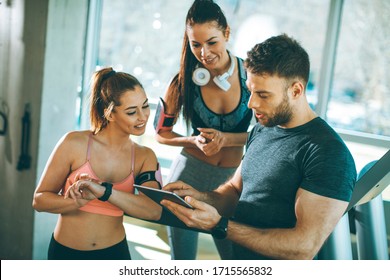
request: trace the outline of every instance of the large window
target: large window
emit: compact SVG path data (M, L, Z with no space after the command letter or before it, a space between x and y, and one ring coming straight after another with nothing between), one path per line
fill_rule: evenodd
M177 1L173 0L117 0L102 2L98 56L95 60L98 67L111 65L116 69L128 72L136 76L143 84L152 103L162 96L167 85L172 77L178 71L186 13L194 0ZM316 84L318 80L326 31L326 25L329 6L328 1L301 0L299 4L294 0L267 1L253 0L241 1L237 0L222 0L217 2L224 11L231 29L231 37L229 43L229 48L235 55L245 58L247 51L255 45L271 36L286 33L300 41L308 51L311 58L312 69L311 84ZM166 146L162 147L154 141L154 132L151 119L148 124L146 135L136 140L155 149L163 167L168 168L173 156L179 149ZM185 134L186 130L182 128L181 132ZM150 118L154 117L153 110Z
M365 1L361 0L345 0L344 4L340 30L332 88L326 118L333 127L386 136L390 136L390 19L390 1L382 0Z
M156 153L162 166L163 176L167 175L171 161L180 150L178 147L162 146L155 141L153 123L156 105L159 97L164 95L165 89L170 80L177 72L179 68L181 47L184 30L184 24L186 13L193 0L183 0L179 1L173 0L164 1L156 0L116 0L114 1L103 1L101 16L101 24L97 66L113 66L115 70L127 72L137 77L143 85L151 105L151 114L145 135L135 138L137 142L152 148ZM185 133L184 127L178 132Z
M357 163L358 171L365 164L382 156L390 147L390 53L388 49L390 42L390 1L384 0L330 0L326 1L308 0L216 0L224 11L232 30L228 48L236 55L245 58L248 50L256 44L271 36L286 33L298 40L308 52L311 60L311 73L307 93L309 101L313 108L337 130L347 142ZM90 28L97 38L91 45L96 46L97 51L92 53L90 69L103 66L113 66L116 70L129 72L137 77L144 86L153 106L162 95L170 80L178 70L183 37L185 16L194 0L110 0L91 0L96 19ZM171 161L181 148L159 145L154 139L154 130L152 126L154 115L153 109L145 135L135 140L154 149L163 167L164 175L168 172ZM186 133L186 129L183 127L177 132ZM91 73L85 73L88 78Z
M157 98L163 94L167 84L174 74L178 71L181 47L181 43L184 32L184 27L183 23L185 18L187 8L191 5L192 1L188 0L175 1L175 0L166 1L156 0L116 0L114 1L103 1L102 17L101 26L99 48L97 63L100 66L113 66L116 70L130 73L136 76L144 86L149 97L152 98Z
M371 161L379 158L390 149L390 81L389 77L390 65L390 54L389 50L390 40L390 20L388 16L390 12L390 2L383 0L364 1L360 0L345 0L340 25L340 33L338 37L335 65L326 116L326 120L346 137L363 143L347 142L349 148L354 156L358 170ZM390 200L390 187L381 194L384 199ZM382 147L364 144L369 142L378 144Z
M131 73L140 79L151 97L156 98L162 95L168 82L178 70L186 13L194 0L131 0L103 1L98 58L96 59L98 66L114 66L117 70L121 70ZM308 51L311 59L313 84L317 83L326 31L326 25L329 5L328 1L300 0L298 5L296 0L287 1L283 0L276 1L254 0L222 0L216 1L223 9L231 27L230 50L244 59L248 50L256 44L271 36L286 33L296 38Z

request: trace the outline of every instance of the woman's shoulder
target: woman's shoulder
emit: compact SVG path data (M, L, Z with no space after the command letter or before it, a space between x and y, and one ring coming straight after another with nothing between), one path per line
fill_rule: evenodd
M178 92L180 87L179 82L179 73L177 73L168 83L164 93L161 99L164 101L164 110L166 110L166 113L170 114L174 114L175 112L174 111L175 103L178 97Z
M86 153L88 140L88 136L92 133L89 131L72 131L66 133L60 138L55 147L52 154L55 157L59 157L64 163L65 161L72 162L82 154Z
M89 138L92 134L92 132L88 130L84 130L86 131L70 131L63 135L58 144L65 147L70 147L73 149L71 150L76 150L80 147L81 148L85 148Z
M156 157L156 156L153 150L150 148L146 146L141 145L137 143L134 143L135 151L137 155L140 155L144 157L149 157L151 156Z
M136 165L139 168L135 168L137 174L143 170L143 171L148 170L154 170L156 169L158 165L158 161L156 155L152 149L148 147L140 145L141 144L134 143L135 147L135 157Z
M63 135L62 140L65 142L73 142L71 143L82 141L88 141L89 138L92 134L93 133L89 130L85 130L83 131L70 131Z

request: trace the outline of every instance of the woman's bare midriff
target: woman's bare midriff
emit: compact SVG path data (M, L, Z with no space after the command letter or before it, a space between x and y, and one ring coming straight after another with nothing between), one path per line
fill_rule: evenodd
M224 167L238 167L241 161L243 153L243 147L230 147L222 148L217 154L210 156L206 156L202 151L197 148L191 148L185 147L184 150L196 158L202 161L215 166Z
M123 216L115 217L90 213L79 210L73 211L75 212L60 215L57 225L54 232L54 237L56 241L65 246L78 250L92 250L103 249L114 245L122 241L125 236L125 231L123 225Z

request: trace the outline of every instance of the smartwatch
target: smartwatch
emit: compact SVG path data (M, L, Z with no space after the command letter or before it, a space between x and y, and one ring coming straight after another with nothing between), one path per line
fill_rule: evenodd
M107 201L109 198L112 192L112 188L113 184L106 182L101 183L101 184L104 188L105 186L105 191L103 195L99 198L97 198L101 201Z
M225 217L222 216L218 223L216 225L211 231L211 235L215 238L218 239L222 239L226 238L227 234L228 225L229 219Z

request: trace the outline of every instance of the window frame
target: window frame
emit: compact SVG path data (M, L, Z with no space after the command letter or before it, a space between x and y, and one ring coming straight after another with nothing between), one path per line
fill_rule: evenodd
M324 50L319 81L318 100L315 110L318 115L325 120L329 102L330 100L330 89L332 88L334 69L336 60L337 48L343 12L344 0L331 0L328 19ZM344 141L347 141L370 145L379 147L390 148L390 137L344 129L334 128Z
M326 113L328 109L328 104L330 100L330 90L332 86L334 69L336 60L337 48L343 12L344 0L330 0L330 6L327 25L327 31L325 39L325 44L322 58L319 82L318 95L318 100L315 109L316 113L322 118L326 120ZM81 112L88 112L88 104L84 102L87 95L89 84L89 78L95 70L98 53L98 45L100 34L101 19L104 0L90 0L89 3L87 32L85 39L85 47L82 82L82 87L80 91L80 104L78 110L79 113L78 128L83 128L88 127L88 115ZM344 129L334 128L344 141L348 141L380 147L386 148L390 148L390 137Z

